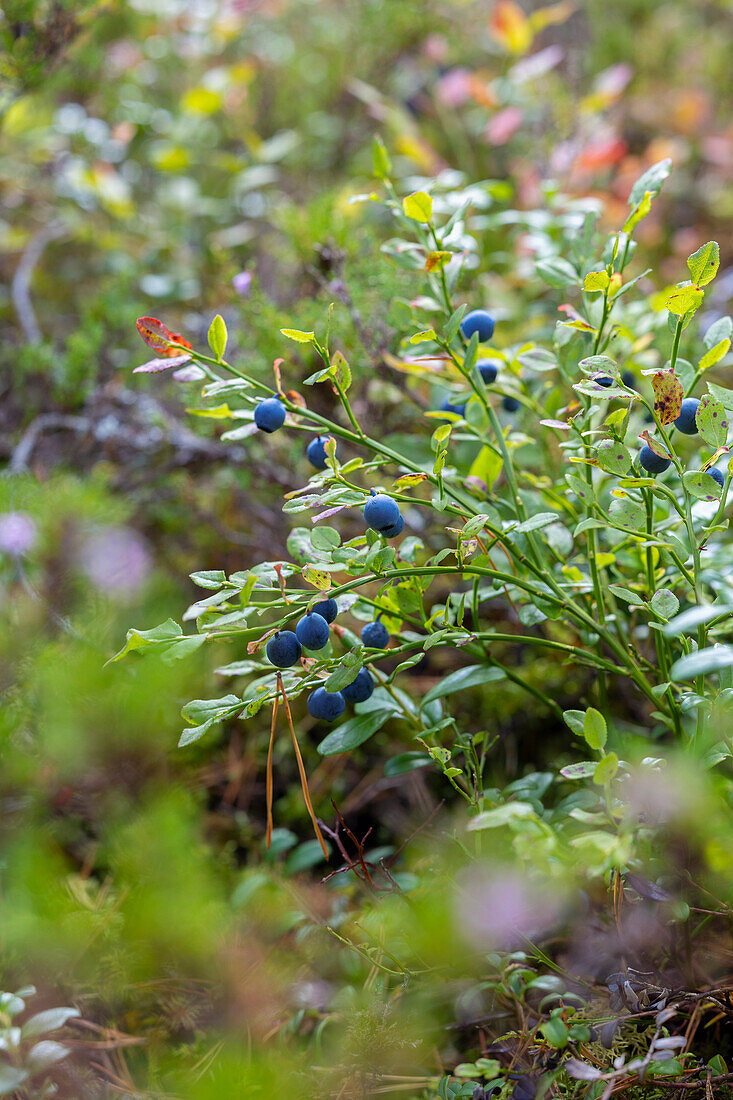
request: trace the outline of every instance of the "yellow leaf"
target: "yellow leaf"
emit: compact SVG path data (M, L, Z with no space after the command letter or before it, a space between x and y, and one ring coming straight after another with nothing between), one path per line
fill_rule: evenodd
M586 292L596 292L605 290L609 283L609 275L605 270L589 272L585 277L583 287Z
M222 105L222 97L218 92L202 87L196 87L188 90L184 95L181 104L183 111L190 114L209 115L218 111Z
M227 403L213 408L195 409L187 409L188 413L204 418L219 419L223 419L232 418L233 414Z
M303 569L302 576L305 581L321 591L327 590L331 585L331 581L330 574L324 571L309 566Z
M516 55L524 54L531 45L533 35L531 24L518 4L511 0L497 0L493 10L493 14L490 26L492 36L509 52Z
M665 304L668 310L676 316L683 317L688 313L697 309L703 300L704 293L699 287L692 285L676 287L666 300Z
M447 251L433 251L428 254L425 265L425 269L428 273L444 268L451 258L453 253Z
M315 333L292 329L281 329L280 332L288 338L296 342L303 343L312 343Z
M599 568L603 568L614 563L616 559L614 554L607 552L600 552L595 554L595 560L596 564Z
M624 233L630 233L636 225L648 215L650 211L652 198L654 197L654 192L646 190L643 197L629 216L623 227Z
M615 272L611 277L609 283L609 295L608 293L609 300L615 297L621 289L623 281L622 276L619 272Z
M730 338L725 338L708 351L704 355L699 362L699 370L704 371L710 368L719 362L727 353L732 344Z
M566 21L576 10L576 5L565 0L553 5L541 8L530 14L529 23L534 34L536 34L547 26L560 24Z
M403 210L406 216L413 220L424 223L431 222L433 205L431 197L425 192L418 191L406 196L403 200Z

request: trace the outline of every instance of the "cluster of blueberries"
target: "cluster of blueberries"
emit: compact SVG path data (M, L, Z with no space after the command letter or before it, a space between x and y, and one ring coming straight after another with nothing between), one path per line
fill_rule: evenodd
M267 642L266 655L271 664L282 669L292 667L300 658L303 650L317 651L325 647L329 639L329 626L337 618L338 606L334 597L315 604L298 622L294 632L287 630L279 631ZM354 680L339 692L329 692L323 687L316 688L309 696L307 702L308 711L314 718L327 721L334 721L344 713L346 702L354 704L366 701L374 691L374 680L367 669L361 669ZM361 640L368 648L385 649L389 641L388 631L381 621L375 620L365 625L361 632Z
M331 598L318 603L299 620L294 631L280 630L267 642L266 655L271 664L280 669L292 667L300 659L303 650L318 651L328 645L330 625L339 613L336 600ZM362 669L351 683L340 691L328 692L323 686L316 689L307 697L308 712L316 719L334 721L344 713L346 702L355 703L366 701L373 693L374 681L368 670ZM388 495L372 490L364 508L364 518L368 528L376 531L387 539L396 538L404 530L404 519L396 502ZM258 429L270 435L285 423L286 409L278 395L260 401L254 411L254 422ZM476 332L483 343L490 340L494 331L495 321L486 310L474 310L463 319L460 327L467 340ZM361 631L361 641L368 649L385 649L389 641L389 633L381 621L377 619L366 624ZM324 469L326 465L326 445L332 437L320 434L309 442L306 451L307 458L316 469ZM478 364L484 383L489 384L497 379L498 361L482 360ZM504 398L504 408L515 412L520 403L511 398ZM453 406L446 402L442 409L464 415L465 406Z
M695 398L687 398L682 401L680 414L674 422L674 426L683 434L692 436L698 433L696 414L701 401ZM658 454L646 443L641 449L639 455L640 464L648 473L655 475L664 471L670 466L671 460ZM721 470L713 466L706 471L723 488L725 477Z
M467 314L461 323L461 331L466 339L470 339L474 333L478 333L479 341L483 343L488 342L493 335L495 327L494 318L485 310L474 310ZM479 359L476 364L482 379L486 385L490 385L496 380L501 361L489 359ZM465 416L466 404L455 405L447 398L442 405L440 411L453 413L461 417ZM505 396L502 400L502 406L508 412L516 412L520 406L520 402L513 397Z

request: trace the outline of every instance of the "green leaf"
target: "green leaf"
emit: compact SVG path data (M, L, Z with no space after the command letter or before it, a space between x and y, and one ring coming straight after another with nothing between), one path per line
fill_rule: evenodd
M389 178L392 168L389 156L383 140L380 135L376 135L373 140L372 148L373 164L373 172L375 177L381 180L385 180Z
M595 456L600 466L608 472L622 476L626 475L632 468L632 458L630 453L624 445L612 439L607 439L600 442L595 450Z
M718 604L692 607L674 618L663 628L663 632L666 636L671 637L687 634L692 635L698 626L713 619L733 613L733 605L720 603Z
M325 526L315 526L310 534L310 540L314 549L325 551L329 551L339 546L341 541L339 533L333 528Z
M729 316L724 316L719 318L708 328L703 339L704 346L709 350L722 340L733 338L733 319Z
M77 1009L70 1007L59 1007L40 1012L30 1017L22 1026L21 1032L23 1040L42 1035L62 1027L69 1019L79 1017L80 1013Z
M360 745L380 729L389 718L394 716L394 712L390 709L383 708L378 710L355 716L336 728L325 737L318 746L317 750L321 755L328 756L351 750Z
M724 446L727 441L729 424L727 415L722 403L709 393L701 398L695 417L698 430L703 440L715 448Z
M422 701L423 707L432 701L462 690L482 684L500 681L505 678L505 674L502 670L492 666L473 665L457 670L447 676L427 692Z
M221 315L217 314L212 321L208 333L208 342L211 349L218 361L221 361L225 353L227 341L227 330L225 322Z
M504 827L512 822L537 817L534 807L531 803L520 801L512 801L480 813L467 824L468 831L480 831L484 829Z
M701 470L696 471L686 471L683 475L682 480L685 488L693 497L710 502L721 499L722 488L713 478L710 474Z
M603 749L606 743L607 737L607 725L604 717L597 709L590 707L585 714L583 728L583 736L591 748L598 750Z
M421 330L409 337L409 343L413 344L417 344L425 342L433 342L436 338L436 334L434 328L428 328L430 329Z
M62 1060L70 1053L69 1048L55 1041L49 1040L42 1040L31 1048L26 1057L26 1064L31 1073L35 1074L43 1071Z
M226 581L226 573L222 570L204 570L189 574L190 578L197 586L208 589L219 589Z
M183 634L181 626L171 619L167 619L164 623L148 630L138 630L134 628L128 630L126 643L122 650L113 656L108 663L116 662L131 652L141 649L151 647L169 645Z
M577 735L583 736L584 730L584 726L585 712L580 710L575 710L571 709L563 712L563 717L570 730Z
M625 529L637 532L645 532L646 522L646 512L645 507L628 497L623 498L614 498L609 507L609 515L614 523Z
M515 533L527 533L547 526L556 522L559 518L558 514L546 512L544 513L538 513L519 524L511 530Z
M611 584L607 588L613 595L632 605L643 606L644 602L642 598L636 593L624 587Z
M569 765L560 769L560 775L569 780L579 780L591 777L594 773L597 767L597 761L584 761Z
M711 241L704 245L688 258L687 263L691 276L692 282L698 286L705 286L715 278L720 265L720 250L717 242Z
M537 262L536 267L537 274L550 286L560 289L579 282L579 277L577 271L568 261L561 257L552 257Z
M642 200L647 190L654 196L659 193L664 182L671 172L672 158L665 158L648 168L636 181L631 190L628 201L630 207L635 208Z
M334 379L336 383L342 390L347 391L351 385L352 377L348 363L340 351L336 351L332 357L331 362L330 374Z
M284 328L280 330L281 334L296 342L303 343L312 343L315 336L314 332L308 332L294 329Z
M653 611L661 618L668 620L676 615L679 609L679 601L672 591L665 589L659 589L652 597L650 601L650 605Z
M450 343L455 337L457 333L468 304L464 303L453 312L443 328L443 335L446 342Z
M347 653L337 668L328 678L324 686L327 691L332 693L341 690L354 680L363 667L360 652L358 650Z
M401 775L413 770L419 769L431 764L430 756L424 752L416 751L409 751L397 755L387 760L384 766L384 770L385 776L391 777Z
M619 764L618 757L614 752L610 752L603 757L595 769L593 776L594 783L600 786L608 786L615 776L618 770Z
M567 1045L568 1039L568 1030L565 1024L559 1016L554 1016L544 1023L540 1025L540 1031L548 1043L553 1047L557 1049L563 1048Z
M6 1095L16 1090L29 1076L28 1071L14 1067L4 1062L0 1062L0 1095Z
M670 670L670 679L675 680L693 679L698 676L703 675L733 666L733 645L716 645L692 653L677 660Z
M418 191L406 196L403 200L403 211L407 217L418 222L425 223L431 222L433 210L432 199L426 192Z

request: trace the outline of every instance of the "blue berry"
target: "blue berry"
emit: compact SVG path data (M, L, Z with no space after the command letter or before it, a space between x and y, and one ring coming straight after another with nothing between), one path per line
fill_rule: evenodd
M281 401L273 397L264 400L255 407L254 414L254 420L258 429L269 434L274 432L282 426L285 420L286 412L285 408Z
M389 640L389 634L386 628L378 619L365 625L361 632L361 640L366 647L379 649L383 649L387 647Z
M493 335L495 327L495 322L493 317L485 310L479 309L470 312L463 319L460 326L463 336L468 340L474 333L478 333L479 341L483 343L489 341Z
M338 614L338 605L335 598L331 598L317 603L312 607L312 612L323 617L329 625L333 623Z
M295 633L286 630L278 632L268 642L266 648L266 656L273 665L279 668L287 668L296 664L300 657L302 652L301 644Z
M627 370L622 373L622 381L627 388L636 389L636 378L632 371Z
M678 418L674 421L674 425L681 433L692 436L698 433L698 428L696 422L696 413L700 403L698 399L692 398L687 398L682 401L681 410Z
M367 526L379 532L396 524L400 517L399 507L395 501L385 494L374 494L367 502L364 509L364 516Z
M442 403L440 411L453 413L461 417L465 417L466 404L458 405L453 404L448 398Z
M316 612L309 612L300 619L296 626L296 638L304 648L312 651L319 650L325 647L329 639L329 625L326 619Z
M706 471L719 485L722 488L725 482L725 474L718 468L713 466Z
M347 701L353 704L366 701L372 694L374 690L374 681L370 673L365 669L361 669L354 680L344 688L342 690L342 695Z
M486 359L480 359L476 364L482 379L486 385L493 383L496 379L501 361Z
M332 722L341 716L345 709L345 700L342 692L327 692L324 687L319 687L308 696L307 709L311 716L317 719Z
M670 465L670 460L657 455L648 445L644 445L639 452L639 460L642 467L648 472L652 474L660 473L667 469Z
M386 528L382 529L381 533L385 538L389 539L398 537L404 528L404 517L400 514L396 523Z
M595 378L595 381L600 385L604 387L609 387L614 384L614 380L611 376L603 375Z
M505 396L502 401L502 405L505 411L512 413L517 411L520 407L520 402L513 397Z
M306 455L311 464L317 469L323 469L327 466L325 445L332 437L328 435L320 435L311 440L306 449ZM336 453L339 453L337 448Z

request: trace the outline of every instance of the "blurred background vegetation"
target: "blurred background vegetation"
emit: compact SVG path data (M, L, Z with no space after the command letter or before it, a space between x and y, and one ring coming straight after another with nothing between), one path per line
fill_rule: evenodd
M475 207L486 215L474 274L484 296L534 337L548 322L520 251L527 211L551 206L559 196L605 200L609 225L623 221L629 187L646 166L670 155L675 171L639 236L660 287L678 278L686 256L704 240L719 239L723 261L710 308L724 312L733 291L730 7L727 1L635 0L508 4L453 0L7 0L0 16L0 459L0 678L0 962L6 991L34 983L39 1007L71 1002L83 1013L55 1079L60 1096L342 1096L329 1073L315 1085L311 1066L365 1066L375 1043L396 1073L412 1064L414 1047L444 1046L442 1009L430 1006L398 1032L370 994L362 958L324 931L361 903L363 885L351 874L317 888L322 874L286 741L276 747L278 829L270 855L263 849L265 717L225 729L188 751L176 751L181 703L212 694L215 665L243 654L105 666L130 624L154 625L197 597L188 576L195 568L242 570L285 544L291 524L280 509L282 494L300 483L285 439L223 442L209 421L193 422L176 382L130 375L145 356L133 320L151 313L201 343L216 311L228 322L231 358L266 378L277 355L288 355L295 381L313 368L284 345L279 329L321 327L331 301L339 346L356 369L358 414L388 430L409 431L413 415L383 358L409 324L420 281L389 252L390 222L374 203L350 200L371 191L371 137L381 133L406 190L435 175L446 187L478 184ZM445 792L438 776L385 763L410 746L385 732L358 756L319 758L303 721L303 740L317 809L332 819L331 795L355 832L388 856L430 815ZM467 713L487 709L500 736L496 783L520 781L530 762L538 772L564 750L521 696L486 686L460 700ZM538 684L570 706L583 688L550 658L535 662ZM427 686L440 666L418 668Z

